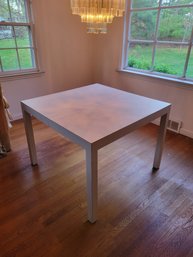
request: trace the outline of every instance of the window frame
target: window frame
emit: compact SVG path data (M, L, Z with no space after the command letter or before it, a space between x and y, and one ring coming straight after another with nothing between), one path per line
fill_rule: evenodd
M31 75L39 73L41 73L40 70L37 53L37 49L35 39L34 22L33 18L31 1L29 0L24 0L24 1L26 12L27 21L25 22L4 21L0 21L0 26L11 26L14 32L14 36L15 46L10 48L2 48L0 49L7 50L12 49L16 50L17 59L19 68L14 70L4 71L2 66L1 59L0 62L0 79L7 78L12 78L15 76L21 77L22 75L26 76L27 75ZM28 28L29 34L30 46L26 46L18 47L17 42L17 40L15 36L15 31L14 26L20 27L24 27ZM34 68L29 68L23 69L22 70L19 56L18 49L30 49L34 52L31 56L31 61L33 65L34 63ZM10 16L11 18L11 12L9 2L9 0L8 1L8 7Z
M164 41L158 40L158 31L159 27L160 17L161 10L166 9L173 9L185 7L185 8L189 7L193 8L193 4L188 4L169 6L161 6L163 0L159 0L159 3L157 7L132 8L132 0L128 0L126 3L124 23L123 42L122 51L122 55L120 71L127 71L125 72L151 77L169 80L174 81L181 82L193 85L193 78L186 77L185 75L187 71L188 67L188 63L190 56L192 50L193 53L193 26L192 29L191 34L189 42L171 41ZM188 47L182 76L180 76L164 73L153 71L156 49L156 45L163 45L163 44L187 45ZM151 40L139 40L131 38L131 17L133 12L145 11L148 10L156 10L158 11L155 30L154 38ZM150 70L146 70L130 67L128 66L129 50L129 43L150 43L153 45L152 52L152 62Z

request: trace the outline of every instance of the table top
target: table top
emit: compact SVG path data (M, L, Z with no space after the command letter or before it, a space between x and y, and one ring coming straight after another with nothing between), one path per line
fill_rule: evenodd
M77 136L90 143L93 143L123 129L149 117L165 109L170 108L170 104L168 103L144 97L106 86L99 84L94 84L65 91L22 101L22 103L43 116L47 119L52 121L71 132Z

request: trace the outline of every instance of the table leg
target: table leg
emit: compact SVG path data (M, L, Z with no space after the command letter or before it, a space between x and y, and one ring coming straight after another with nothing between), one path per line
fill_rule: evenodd
M25 129L28 145L29 151L32 166L33 165L37 165L37 157L35 144L33 130L32 126L31 115L27 112L25 110L21 110L23 111L23 118Z
M167 127L168 120L169 114L170 113L167 113L161 117L160 125L157 141L156 149L155 153L153 166L153 170L158 170L160 166L161 160L165 138Z
M94 150L92 146L89 146L86 150L86 167L87 187L87 192L88 212L88 220L92 223L96 222L97 202L98 181L97 166L98 159L97 156L97 151L95 148Z

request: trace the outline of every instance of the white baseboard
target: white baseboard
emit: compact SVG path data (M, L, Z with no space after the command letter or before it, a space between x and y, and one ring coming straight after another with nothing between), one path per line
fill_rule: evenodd
M13 121L15 121L23 118L22 114L20 113L21 114L12 115L13 117Z
M182 128L181 127L180 132L179 134L192 138L193 138L193 132L189 130ZM157 119L152 122L152 123L159 126L159 122L161 122Z
M180 130L180 134L184 135L188 137L193 138L193 132L192 131L181 128Z

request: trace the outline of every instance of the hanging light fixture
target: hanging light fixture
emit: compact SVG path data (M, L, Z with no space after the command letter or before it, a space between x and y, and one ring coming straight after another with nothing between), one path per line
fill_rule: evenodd
M112 23L114 17L119 17L123 16L123 14L125 7L125 0L71 0L71 2L72 14L81 16L81 21L87 23L87 32L90 33L106 33L107 31L107 24Z

